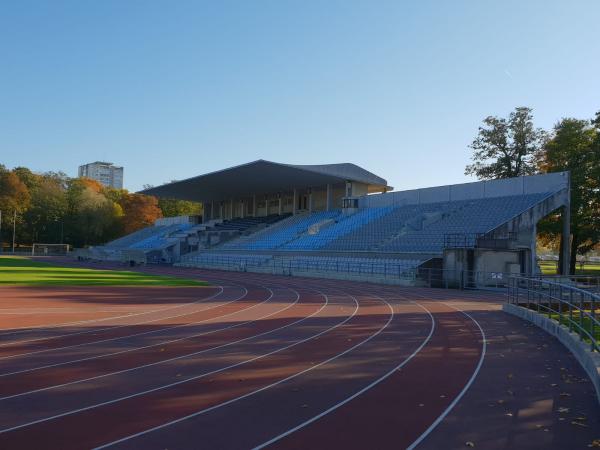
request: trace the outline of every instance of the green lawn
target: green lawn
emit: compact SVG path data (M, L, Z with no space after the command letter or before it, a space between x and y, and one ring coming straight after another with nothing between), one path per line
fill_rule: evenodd
M201 281L127 271L107 270L100 270L80 268L61 267L42 262L20 257L6 256L0 256L0 285L87 285L110 286L203 286L208 284Z
M560 318L558 314L554 313L551 314L551 318L563 325L567 327L569 326L569 316L567 311ZM583 320L583 326L586 331L591 332L591 324L592 322L590 317L584 315ZM594 333L595 339L600 345L600 329L598 326L594 326ZM580 325L580 314L574 310L573 315L573 319L576 323L576 324ZM600 310L595 310L596 317L600 318ZM574 324L573 331L577 333L580 331ZM589 338L585 337L584 339L586 342L590 342ZM585 312L590 312L590 309Z
M600 264L585 264L582 271L577 263L576 272L577 275L581 275L600 276ZM556 268L556 262L545 262L540 262L540 267L543 274L548 275L553 275L557 273Z

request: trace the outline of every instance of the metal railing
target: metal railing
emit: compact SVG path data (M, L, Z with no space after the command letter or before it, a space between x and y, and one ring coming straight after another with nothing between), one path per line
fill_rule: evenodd
M205 256L197 258L182 258L181 265L194 265L206 268L212 268L233 271L266 272L276 274L290 275L306 273L334 273L342 275L356 275L364 277L405 280L415 280L415 269L404 265L382 261L381 263L373 262L322 260L302 260L271 258L239 258L218 255L220 256Z
M567 327L570 332L576 332L579 336L580 341L589 341L591 350L600 351L600 339L597 335L600 331L600 322L597 316L597 310L600 306L600 296L588 290L581 289L570 284L566 284L540 277L510 277L508 285L508 302L515 305L522 306L535 311L548 317Z
M600 295L600 276L582 275L539 275L535 277L558 283L567 284L577 288L589 291Z
M509 242L517 240L517 232L511 232L500 233L494 232L489 232L487 233L449 233L444 235L444 248L475 248L475 247L504 249L509 247Z
M248 272L267 273L293 276L312 275L321 275L326 278L333 276L337 278L344 277L348 279L371 279L375 282L408 282L419 286L443 288L464 289L506 289L509 279L515 273L452 270L436 268L416 268L409 265L384 260L378 261L364 261L336 259L330 260L317 258L310 260L278 257L252 258L237 257L233 255L205 255L199 256L183 257L179 265L240 272Z

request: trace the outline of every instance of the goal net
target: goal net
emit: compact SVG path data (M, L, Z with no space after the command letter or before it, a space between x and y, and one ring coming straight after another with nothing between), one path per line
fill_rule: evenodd
M69 254L68 253L70 249L69 244L52 244L34 243L32 247L32 256L57 256Z

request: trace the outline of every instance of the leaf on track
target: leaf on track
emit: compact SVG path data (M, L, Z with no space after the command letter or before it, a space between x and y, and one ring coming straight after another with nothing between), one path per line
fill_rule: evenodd
M571 421L571 424L576 426L583 427L587 428L588 426L589 425L573 420L575 421Z

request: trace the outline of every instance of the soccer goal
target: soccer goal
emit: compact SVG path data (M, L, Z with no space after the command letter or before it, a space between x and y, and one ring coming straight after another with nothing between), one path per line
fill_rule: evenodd
M53 244L33 243L31 256L55 256L68 255L70 248L69 244Z

